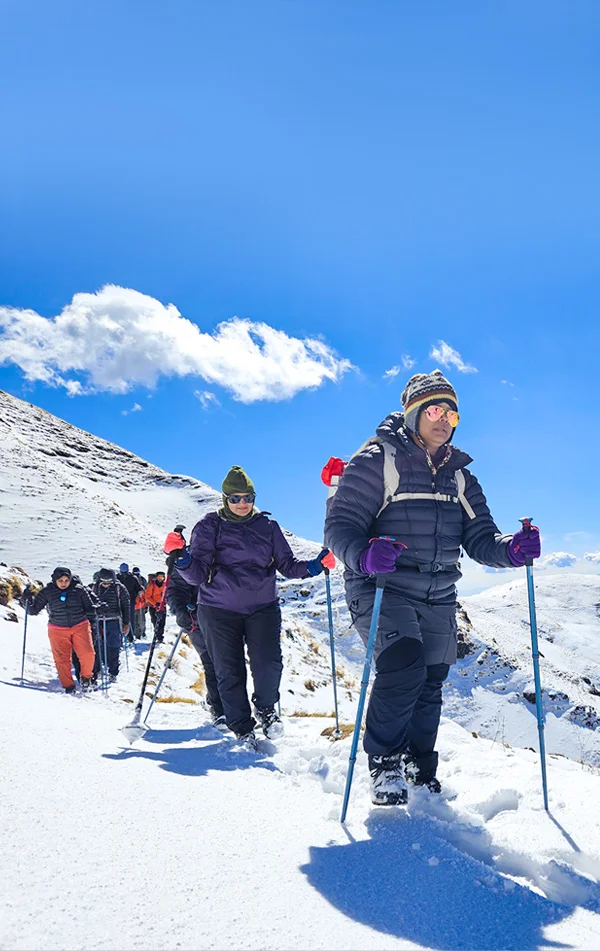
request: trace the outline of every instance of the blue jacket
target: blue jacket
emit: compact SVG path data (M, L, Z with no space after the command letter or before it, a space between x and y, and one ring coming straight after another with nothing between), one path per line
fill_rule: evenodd
M396 570L387 576L387 584L398 593L410 598L431 603L452 603L456 596L455 584L461 576L458 564L462 547L473 560L485 565L499 568L512 566L507 554L507 544L512 536L502 536L492 518L483 492L476 477L466 468L473 460L458 448L452 446L449 460L434 472L430 467L424 450L417 445L403 426L404 416L394 411L377 428L377 437L396 448L396 468L399 473L399 485L395 494L445 495L449 501L421 498L391 502L378 514L384 503L384 483L383 478L384 448L377 444L369 445L352 458L345 471L336 494L329 504L325 525L325 542L346 566L346 585L349 596L358 595L368 579L360 572L359 557L374 536L389 535L408 546L398 558ZM466 498L476 517L471 519L458 500L458 488L455 475L458 469L464 470Z
M193 528L189 549L191 564L185 568L176 563L179 573L188 583L198 586L198 604L220 608L243 614L250 614L277 600L276 571L288 578L300 579L309 576L306 561L296 559L277 522L263 512L257 514L247 522L231 522L223 518L215 511L204 516Z

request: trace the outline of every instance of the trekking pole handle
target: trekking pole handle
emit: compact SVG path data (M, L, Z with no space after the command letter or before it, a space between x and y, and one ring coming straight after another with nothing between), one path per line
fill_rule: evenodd
M524 517L519 519L522 526L522 530L525 532L529 532L534 527L532 523L533 521L532 517ZM532 567L533 563L533 559L529 558L525 558L525 567Z
M386 536L376 536L369 539L369 544L376 540L383 540L388 541L400 548L399 557L402 552L408 548L406 544L400 541L397 541L394 536L384 535ZM383 588L385 584L386 575L385 573L376 575L376 588Z

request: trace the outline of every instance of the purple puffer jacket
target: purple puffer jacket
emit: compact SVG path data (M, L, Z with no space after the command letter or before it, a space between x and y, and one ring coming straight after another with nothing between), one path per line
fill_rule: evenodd
M177 568L183 578L191 584L198 585L198 604L225 609L244 614L250 614L278 600L276 584L276 570L288 578L302 579L308 576L307 562L296 559L277 522L269 517L267 512L259 513L247 522L229 522L214 511L202 518L193 528L189 549L192 561L188 568Z

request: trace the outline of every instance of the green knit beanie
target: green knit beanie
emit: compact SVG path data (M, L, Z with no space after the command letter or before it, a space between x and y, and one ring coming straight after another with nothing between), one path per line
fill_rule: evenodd
M222 484L222 492L225 497L235 494L255 494L255 490L253 482L247 475L242 467L237 466L233 466L229 471L225 479Z

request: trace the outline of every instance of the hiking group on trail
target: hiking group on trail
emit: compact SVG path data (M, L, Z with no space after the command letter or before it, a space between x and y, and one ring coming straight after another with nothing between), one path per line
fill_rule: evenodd
M369 763L372 802L383 806L407 803L407 781L439 793L437 740L444 682L457 658L456 591L463 551L477 563L498 569L530 565L541 553L539 530L527 520L515 534L503 535L495 524L479 482L469 469L472 458L451 443L459 421L457 391L439 370L410 377L402 395L403 412L391 412L347 464L335 459L324 529L325 546L315 559L297 560L271 513L257 509L254 483L241 467L233 465L222 483L222 507L203 516L192 529L188 546L180 524L166 536L167 569L148 576L147 586L137 569L121 564L119 574L102 568L88 591L68 568L56 568L50 583L29 601L29 615L48 608L50 643L62 686L72 693L71 651L78 657L82 686L87 688L98 674L99 618L106 638L109 675L117 677L121 639L144 637L146 610L150 611L155 643L164 639L167 604L196 649L204 669L208 706L214 723L232 731L243 746L257 749L256 724L271 739L283 732L278 707L282 671L280 606L276 575L299 580L331 571L338 559L343 564L346 598L353 624L374 660L375 674L367 709L364 745ZM254 691L248 696L245 650L250 664ZM361 688L364 700L369 670Z
M101 568L95 572L92 583L87 588L68 566L54 568L50 582L34 595L28 584L21 597L21 603L25 605L29 616L36 616L46 607L49 616L48 635L59 679L66 693L75 693L77 680L83 691L88 692L98 685L98 679L105 662L107 682L114 683L119 675L121 648L142 637L146 625L134 620L137 611L146 613L144 580L138 567L130 573L128 564L122 562L118 575L113 569ZM159 604L156 610L163 615L166 611L166 606Z

